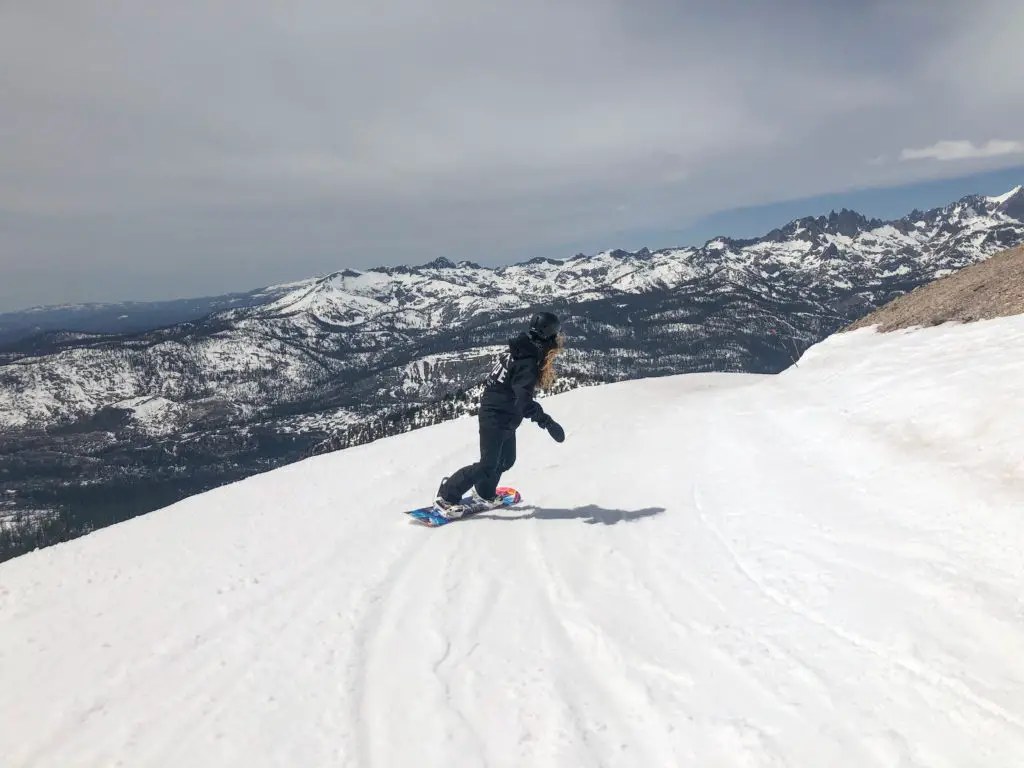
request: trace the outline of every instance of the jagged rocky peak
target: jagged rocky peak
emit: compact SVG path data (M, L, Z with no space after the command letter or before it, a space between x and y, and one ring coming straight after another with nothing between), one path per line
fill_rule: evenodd
M853 237L877 227L881 226L885 223L878 219L870 219L856 211L844 208L837 212L833 210L827 215L809 216L793 220L784 227L774 230L764 239L778 242L788 239L800 239L811 240L826 234Z
M783 226L772 230L760 238L763 241L779 243L796 239L812 240L814 236L821 233L819 220L814 217L802 217L791 221ZM727 242L727 238L719 238Z
M1019 221L1024 220L1024 186L1018 185L1007 192L997 196L987 196L976 194L965 196L952 203L923 212L916 210L903 219L914 218L932 223L939 222L948 222L968 215L979 216L1002 214Z
M865 216L855 211L844 208L839 212L832 211L828 217L827 226L827 231L847 236L854 237L863 232L882 226L884 222L879 219L869 219Z
M1008 193L997 198L996 209L1001 213L1017 220L1024 221L1024 186L1019 185Z
M608 255L613 258L622 260L632 258L646 258L650 256L650 251L646 246L636 251L633 252L622 249L614 249L608 252Z
M538 256L530 259L523 264L528 265L544 265L561 266L563 262L559 260L547 257L542 257Z
M442 256L437 258L432 261L420 266L419 269L457 269L458 265L445 257Z
M984 215L990 212L993 207L989 198L979 195L971 195L963 198L955 204L948 206L944 212L962 215L966 213L973 215Z

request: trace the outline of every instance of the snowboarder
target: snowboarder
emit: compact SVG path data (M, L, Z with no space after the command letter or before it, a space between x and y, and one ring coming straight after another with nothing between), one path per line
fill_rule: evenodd
M496 496L497 484L502 474L512 467L516 459L516 431L525 417L532 420L560 444L565 438L564 430L534 399L535 388L547 390L554 382L553 360L564 345L559 318L551 312L540 312L533 316L528 330L520 333L512 339L489 375L482 394L478 419L480 446L480 460L464 467L442 481L435 498L435 507L441 515L452 518L461 516L460 502L464 494L471 489L473 502L496 506L500 501Z

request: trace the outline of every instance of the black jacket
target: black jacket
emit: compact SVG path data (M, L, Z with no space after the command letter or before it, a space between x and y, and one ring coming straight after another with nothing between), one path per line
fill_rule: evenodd
M540 372L544 351L540 344L532 339L524 332L509 341L509 347L501 356L489 375L482 394L480 420L493 428L516 429L525 417L538 423L546 415L539 403L533 399Z

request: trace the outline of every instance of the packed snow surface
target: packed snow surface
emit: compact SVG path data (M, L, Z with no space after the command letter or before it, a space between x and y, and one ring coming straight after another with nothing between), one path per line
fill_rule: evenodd
M418 526L400 512L429 501L442 475L475 458L476 424L468 418L315 458L183 501L172 507L0 565L0 754L5 768L25 766L856 766L1024 766L1024 411L1018 402L1024 375L1024 317L880 335L872 329L832 337L780 376L690 375L577 390L543 401L569 435L560 446L529 422L519 431L519 461L504 480L522 490L525 504L434 529Z

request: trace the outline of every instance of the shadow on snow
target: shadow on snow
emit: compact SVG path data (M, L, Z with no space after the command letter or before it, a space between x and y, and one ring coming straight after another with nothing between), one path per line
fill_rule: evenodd
M621 522L629 522L666 512L665 508L659 507L651 507L633 511L614 509L606 509L597 505L592 504L570 509L558 509L534 508L531 513L514 515L478 513L466 518L462 522L481 519L511 521L531 519L552 520L564 520L579 519L588 524L596 524L611 525Z

